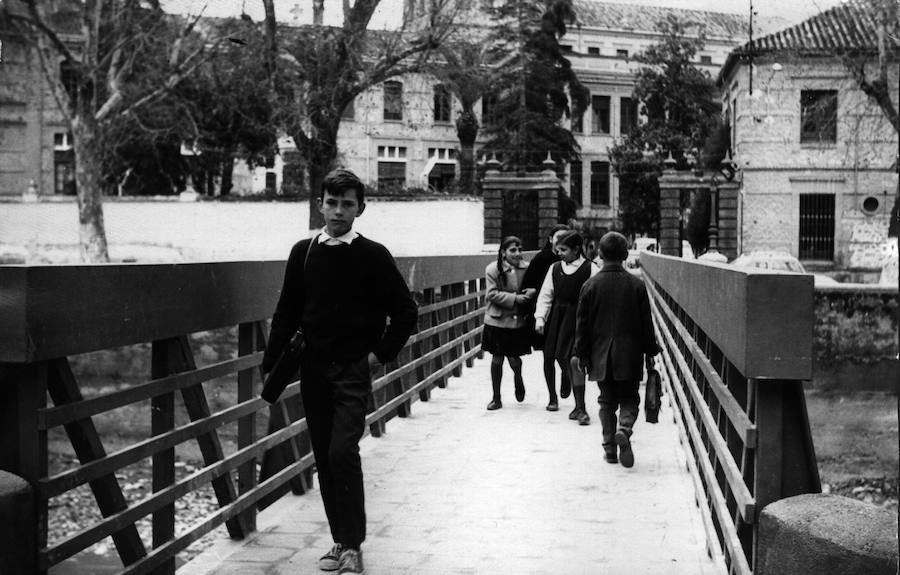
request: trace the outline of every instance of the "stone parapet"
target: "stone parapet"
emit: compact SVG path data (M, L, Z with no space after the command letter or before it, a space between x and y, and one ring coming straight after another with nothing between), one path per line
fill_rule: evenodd
M760 575L843 575L851 573L857 575L892 575L896 573L898 561L897 532L897 518L895 512L846 497L826 494L806 494L783 499L766 506L761 513L755 574Z

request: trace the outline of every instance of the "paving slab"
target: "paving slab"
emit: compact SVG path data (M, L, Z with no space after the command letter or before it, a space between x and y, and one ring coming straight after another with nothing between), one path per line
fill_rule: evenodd
M489 355L433 393L429 402L414 402L410 418L390 420L382 438L367 437L360 443L366 486L368 537L362 548L367 575L455 575L488 573L618 575L652 574L715 575L727 573L722 560L708 557L705 533L669 406L664 405L657 425L644 422L642 413L632 438L636 464L630 469L604 462L595 383L588 383L587 402L592 418L591 426L580 426L566 417L574 405L571 397L562 401L558 413L544 410L549 395L543 382L540 354L525 356L526 401L517 404L513 396L511 371L505 366L502 410L489 412L484 409L490 399ZM332 544L318 489L301 496L288 495L258 516L258 530L242 541L220 540L180 569L179 575L207 575L225 573L316 574L316 561Z

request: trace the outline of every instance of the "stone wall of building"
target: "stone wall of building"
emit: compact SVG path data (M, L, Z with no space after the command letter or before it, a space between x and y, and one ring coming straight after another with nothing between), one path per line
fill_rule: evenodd
M740 242L742 251L777 249L799 256L799 237L800 195L805 194L833 194L835 198L834 260L830 263L835 269L872 270L881 268L890 212L897 189L896 157L899 140L880 109L859 90L841 61L837 59L785 57L777 58L770 56L758 58L752 96L749 92L750 77L746 66L739 66L728 80L724 102L732 122L735 158L742 173ZM801 143L801 93L805 90L837 90L837 140L832 143ZM898 67L891 69L891 86L898 87Z

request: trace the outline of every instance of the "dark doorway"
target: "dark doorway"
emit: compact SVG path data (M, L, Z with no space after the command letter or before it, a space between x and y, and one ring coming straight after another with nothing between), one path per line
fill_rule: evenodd
M539 248L538 209L538 196L537 192L513 191L504 191L503 196L503 211L501 229L502 238L513 234L522 240L522 250L535 250Z

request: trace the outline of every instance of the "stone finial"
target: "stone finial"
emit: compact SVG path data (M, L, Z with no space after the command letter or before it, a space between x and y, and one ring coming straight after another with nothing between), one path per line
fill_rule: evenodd
M490 158L486 163L486 169L490 171L500 171L501 164L496 158L495 154L493 152Z
M542 163L545 170L554 170L556 166L556 162L552 158L551 153L548 151L546 159Z
M673 157L671 151L669 151L667 156L663 163L665 167L665 170L674 170L677 161Z

